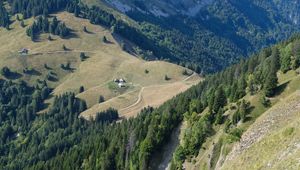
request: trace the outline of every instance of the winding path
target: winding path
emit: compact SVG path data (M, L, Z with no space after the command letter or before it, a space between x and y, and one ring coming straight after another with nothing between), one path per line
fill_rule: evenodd
M138 96L138 100L133 104L127 107L126 107L118 110L121 111L127 110L129 109L136 106L141 102L143 97L142 95L145 89L157 87L161 87L172 84L173 83L169 83L169 84L158 85L154 85L145 87L142 87L140 91ZM193 74L186 78L181 81L181 82L185 82L192 77L196 75L197 75L194 71ZM125 115L121 115L123 116L127 117L125 116L128 114L123 114Z

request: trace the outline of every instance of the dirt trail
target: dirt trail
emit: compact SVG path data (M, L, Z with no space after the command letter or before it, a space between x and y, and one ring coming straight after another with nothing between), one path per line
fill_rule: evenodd
M138 100L133 104L127 107L120 109L118 110L121 112L126 112L126 110L128 111L132 108L133 108L141 103L143 99L143 92L148 89L162 87L164 87L168 86L175 83L170 83L168 84L159 85L155 85L144 87L142 87L140 91L138 96ZM182 82L186 82L191 78L194 76L196 76L198 75L194 72L193 74L186 78L181 81ZM128 115L126 114L124 114L122 115L126 117ZM129 114L131 113L127 113Z
M80 52L85 53L91 53L96 54L97 52L98 51L94 51L78 50L59 50L55 51L46 51L34 52L27 54L28 56L33 55L38 55L49 54L64 53L82 53Z

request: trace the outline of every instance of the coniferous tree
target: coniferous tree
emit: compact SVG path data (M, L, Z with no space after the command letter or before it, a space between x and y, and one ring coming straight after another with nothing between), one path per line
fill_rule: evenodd
M270 71L270 72L266 78L266 80L264 84L264 90L265 94L267 97L271 97L275 94L275 90L277 86L278 82L277 73L274 71Z
M218 112L217 113L216 117L215 124L222 124L223 122L223 109L220 108Z
M270 67L268 71L268 73L265 79L264 88L265 95L268 97L272 97L275 93L275 89L276 89L278 83L277 72L279 70L280 66L280 56L278 48L273 48L272 53L270 60Z
M79 90L79 94L80 93L84 92L84 86L80 86Z
M294 59L292 64L292 68L295 70L296 69L300 66L300 41L298 40L293 43L292 52Z
M222 108L226 105L227 101L227 99L225 95L225 91L224 93L223 87L219 87L215 93L214 102L212 111L215 113L216 113Z
M105 100L105 99L101 94L99 98L99 103L103 103Z
M9 15L4 6L4 5L3 1L0 1L0 27L5 27L5 28L9 27L10 22Z

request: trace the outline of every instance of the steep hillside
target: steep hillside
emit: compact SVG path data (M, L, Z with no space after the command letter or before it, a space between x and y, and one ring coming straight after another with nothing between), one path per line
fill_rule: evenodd
M290 96L286 98L284 98L265 113L243 134L239 143L235 145L232 151L224 161L224 163L221 169L236 169L242 166L246 169L299 169L300 165L298 160L300 151L299 142L300 142L299 135L299 125L300 103L299 104L300 94L298 90Z
M197 1L191 0L187 1L177 0L154 1L116 0L84 0L89 4L96 5L101 3L104 7L103 2L115 9L126 15L133 20L141 32L156 43L160 47L153 51L159 53L161 58L168 58L173 61L182 63L200 72L210 72L220 70L233 63L236 63L242 56L246 56L255 52L268 45L273 44L288 37L299 30L299 2L296 0L283 1L285 0L264 1L232 0L225 1L221 0L201 0ZM146 47L147 50L152 50Z
M216 126L214 127L215 133L211 136L207 138L199 152L199 155L189 161L185 162L184 166L188 169L239 169L241 166L244 169L281 169L284 167L290 169L296 169L300 166L292 162L297 160L297 148L293 144L297 144L299 141L294 134L298 131L296 123L292 122L298 122L299 110L298 111L300 86L299 88L300 76L294 71L287 72L289 73L279 75L279 87L284 88L279 94L272 98L272 106L265 108L260 101L261 94L252 96L248 95L244 97L245 100L250 102L253 109L248 115L249 120L244 123L240 122L237 127L242 130L243 134L240 139L236 138L225 132L226 125ZM230 109L223 114L230 117L236 112L235 111Z
M137 170L165 168L178 169L273 169L285 167L298 169L295 158L298 154L298 123L300 51L300 36L295 36L286 41L265 49L258 53L216 74L207 75L202 82L197 74L186 68L157 59L165 59L182 64L201 72L215 71L240 59L237 55L247 53L285 37L297 29L297 6L283 5L282 1L238 1L234 0L222 1L180 1L170 0L167 7L170 11L180 5L182 10L168 16L155 16L144 11L152 8L146 4L144 10L132 10L123 15L109 6L108 2L92 0L81 1L73 0L7 0L0 2L0 145L0 169L90 169ZM198 3L201 7L195 17L182 13ZM134 9L139 1L121 1ZM165 7L162 1L154 1L149 4ZM292 13L278 12L278 9L283 10L290 9ZM270 148L271 143L276 149ZM86 6L93 4L98 6Z
M206 80L208 84L201 87L208 90L205 96L208 100L208 108L204 110L190 109L185 114L185 121L187 125L182 131L183 135L179 146L173 154L173 158L170 164L170 168L201 169L242 169L275 169L299 169L298 159L299 149L298 147L299 139L296 134L298 130L299 102L300 79L299 72L295 64L299 66L299 37L272 47L272 51L266 49L258 55L253 57L249 60L231 68L219 74ZM232 85L226 84L231 81L229 74L235 75L239 74L240 80ZM219 82L219 87L210 88L210 82ZM258 65L254 66L255 61L260 61ZM244 89L240 92L240 86ZM234 99L237 94L240 96Z
M138 107L130 115L134 116L144 107L149 106L158 106L175 95L186 90L192 85L198 82L201 78L197 77L189 84L183 82L189 75L183 75L185 68L162 61L154 61L148 62L143 60L136 54L123 51L120 44L126 41L129 48L132 44L114 34L112 35L110 31L103 27L90 24L88 20L77 18L71 14L64 12L55 15L59 21L64 22L68 28L72 30L73 35L64 39L57 36L51 36L52 40L48 40L48 34L43 34L33 43L26 34L26 29L33 23L33 19L28 19L23 22L28 26L24 28L20 27L20 22L16 22L10 26L10 30L0 29L0 36L2 42L0 53L0 68L7 67L16 74L15 77L9 77L9 79L16 80L24 80L30 84L34 85L38 81L46 80L49 86L54 89L53 95L59 95L68 92L73 92L77 93L79 97L87 101L88 107L96 106L99 102L99 97L103 96L106 101L114 98L118 98L117 104L121 106L119 107L109 103L104 109L97 109L89 112L89 116L95 116L97 112L103 111L111 107L120 109L133 105L138 99L141 88L153 86L153 90L159 90L152 93L157 99L147 96L143 96L148 102ZM120 78L127 80L126 87L122 88L118 88L116 83L112 80ZM159 89L163 88L168 89L168 97L162 98ZM24 47L30 51L25 55L18 52ZM55 75L55 80L47 80L47 76L51 74ZM62 64L66 66L69 62L71 69L66 69L62 68ZM80 57L81 53L85 54L86 58L83 62ZM80 86L84 87L84 92L78 94ZM131 93L131 98L122 98L119 96L124 96ZM32 73L24 73L24 69L30 69ZM108 42L102 42L104 35ZM165 80L166 74L171 80ZM192 74L192 71L187 70L188 74ZM83 31L85 26L88 32ZM62 49L64 45L68 50ZM3 42L9 39L8 43ZM144 73L146 69L148 73ZM149 101L158 103L150 103Z
M74 13L76 16L89 19L91 23L103 25L110 28L114 32L129 40L138 46L144 51L136 50L141 52L144 59L150 60L159 59L166 59L174 63L178 63L194 70L200 73L209 73L218 71L231 64L238 62L242 56L246 56L266 46L287 38L292 34L298 31L299 9L296 2L291 0L289 4L284 1L238 1L234 0L224 1L217 0L193 1L129 1L115 0L111 1L97 0L83 0L81 4L74 0L65 0L40 2L27 0L8 0L11 6L11 12L3 12L4 17L3 24L7 26L9 22L6 18L8 14L22 13L26 18L45 13L51 13L64 10ZM153 15L163 13L169 14L164 16ZM47 10L42 10L43 6L47 6ZM39 6L39 8L33 8L33 6Z

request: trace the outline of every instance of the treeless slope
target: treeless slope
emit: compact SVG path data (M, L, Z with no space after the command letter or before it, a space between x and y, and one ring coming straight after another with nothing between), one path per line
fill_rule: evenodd
M91 116L95 116L96 113L108 109L109 107L113 107L119 110L120 116L127 118L136 116L142 109L148 106L155 107L159 106L176 95L186 90L200 81L200 77L196 74L191 75L179 81L166 83L164 84L153 85L142 87L138 90L133 91L111 99L103 103L95 105L86 111L81 114L83 117L88 118Z
M258 119L243 135L239 143L235 145L232 151L228 156L222 168L220 169L239 169L241 166L244 169L300 169L300 163L299 161L300 153L300 91L296 91L295 93L279 102Z

